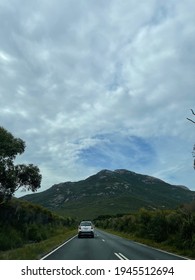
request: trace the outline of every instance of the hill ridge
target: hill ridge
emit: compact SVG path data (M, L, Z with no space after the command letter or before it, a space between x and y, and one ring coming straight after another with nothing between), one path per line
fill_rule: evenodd
M117 169L113 171L104 168L95 174L88 177L86 179L75 182L64 182L57 184L42 192L23 196L21 199L27 200L41 205L55 211L60 212L60 214L77 216L78 215L87 215L94 217L100 214L115 214L138 210L140 207L153 208L158 208L162 209L167 208L173 208L179 206L180 204L187 203L195 199L195 192L191 191L185 186L172 185L160 179L147 175L140 174L135 172L124 169Z

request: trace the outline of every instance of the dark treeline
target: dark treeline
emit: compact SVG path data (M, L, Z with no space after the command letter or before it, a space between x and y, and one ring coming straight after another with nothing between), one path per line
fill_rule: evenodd
M61 217L42 207L41 206L32 204L24 201L20 201L16 199L12 199L12 200L5 204L0 205L0 251L8 250L17 248L29 243L39 242L48 238L55 234L60 229L64 229L65 232L69 228L75 223L74 219L67 217Z
M151 210L141 209L136 213L127 214L123 215L111 216L99 216L95 221L96 226L100 227L104 229L109 229L130 234L135 237L150 240L158 243L162 243L166 245L176 249L184 253L186 252L190 257L195 257L195 202L183 206L175 210Z

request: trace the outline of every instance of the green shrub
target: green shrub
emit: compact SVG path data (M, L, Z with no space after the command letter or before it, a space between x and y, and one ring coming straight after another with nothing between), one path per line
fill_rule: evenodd
M10 227L11 228L4 228L0 233L0 250L5 251L5 250L17 248L22 246L23 245L23 241L21 236L19 232L14 229Z

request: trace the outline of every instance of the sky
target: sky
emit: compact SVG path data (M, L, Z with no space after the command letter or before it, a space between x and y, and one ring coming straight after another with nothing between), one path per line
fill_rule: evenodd
M195 142L195 125L186 118L195 119L190 109L195 110L195 0L182 1L178 0L108 0L63 0L36 0L32 1L12 0L0 0L0 124L15 136L25 141L26 145L25 152L16 158L16 164L21 163L38 165L42 176L41 191L61 182L82 180L104 169L124 169L156 177L171 184L184 185L195 192L195 173L192 153ZM19 192L18 196L26 194Z

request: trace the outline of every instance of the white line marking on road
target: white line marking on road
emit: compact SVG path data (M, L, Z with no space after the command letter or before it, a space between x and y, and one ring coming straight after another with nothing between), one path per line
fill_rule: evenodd
M121 253L118 254L125 260L128 260L128 258L126 257Z
M123 258L119 255L117 253L113 253L120 259L123 260Z
M123 255L124 254L118 253L114 253L119 259L124 260L128 260L128 258Z
M40 259L43 260L47 257L53 253L66 244L76 237L78 235L76 235L74 236L59 246L52 251L47 254L43 257Z

